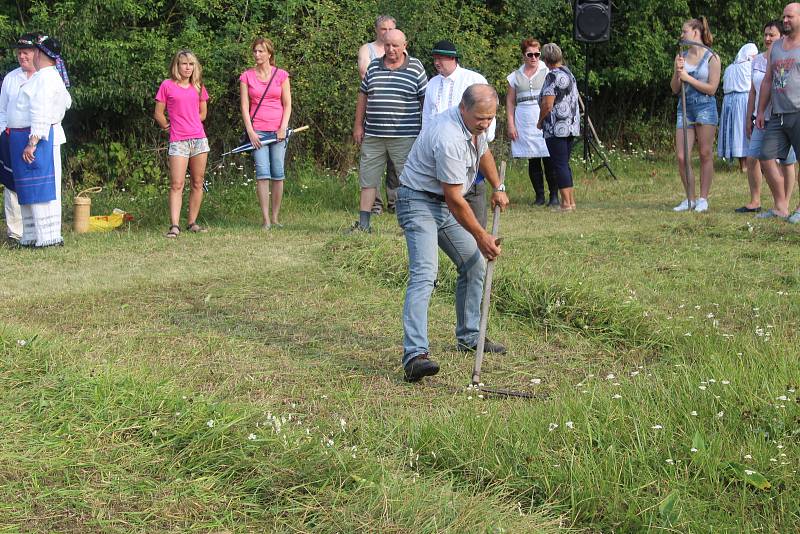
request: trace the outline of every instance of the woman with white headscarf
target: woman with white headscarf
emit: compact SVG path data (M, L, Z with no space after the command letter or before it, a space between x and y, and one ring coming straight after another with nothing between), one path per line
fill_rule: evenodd
M723 76L723 85L724 95L718 139L718 154L720 158L728 160L738 158L741 172L746 172L745 164L748 146L745 128L747 101L751 83L752 59L759 53L756 45L752 43L747 43L739 51L734 62L725 69Z

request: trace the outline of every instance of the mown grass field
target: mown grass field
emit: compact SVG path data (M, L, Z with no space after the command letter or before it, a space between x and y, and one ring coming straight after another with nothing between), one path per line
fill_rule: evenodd
M578 213L561 215L531 206L532 194L521 164L511 165L508 181L513 208L501 218L504 252L496 267L490 336L509 345L509 355L487 357L482 374L485 384L536 393L536 400L491 398L468 389L472 358L453 351L453 268L444 260L430 313L433 357L443 365L439 375L415 385L402 382L400 317L405 281L405 245L392 214L376 218L374 235L342 235L355 216L356 181L303 171L289 181L282 230L260 231L254 192L235 165L216 173L202 212L210 233L166 240L165 195L104 194L95 199L95 213L120 206L138 217L130 227L109 234L66 235L66 247L40 251L0 249L0 532L378 532L382 533L667 532L797 532L800 528L800 365L797 328L800 321L800 228L732 213L745 199L745 177L720 166L708 214L672 214L682 195L673 164L617 154L612 162L621 180L585 177L576 162Z

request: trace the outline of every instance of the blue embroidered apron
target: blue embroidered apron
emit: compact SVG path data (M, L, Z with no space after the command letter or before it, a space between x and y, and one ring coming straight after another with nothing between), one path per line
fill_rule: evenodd
M32 163L26 163L21 157L29 140L30 128L10 129L10 142L11 166L13 170L14 185L20 205L27 205L48 202L56 199L55 180L55 172L52 141L53 137L53 131L52 126L47 140L39 139L34 155L35 159Z
M10 150L9 139L9 135L5 130L0 133L0 184L1 184L11 191L15 191L13 172L11 165Z

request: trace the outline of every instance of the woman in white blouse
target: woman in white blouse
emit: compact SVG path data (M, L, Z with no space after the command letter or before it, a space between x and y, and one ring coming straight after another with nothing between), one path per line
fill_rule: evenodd
M66 141L61 122L72 101L67 89L69 81L60 53L61 47L57 39L42 35L35 40L36 51L33 60L38 71L21 87L15 106L8 110L9 143L14 179L23 219L23 232L20 246L43 247L63 244L61 233L61 168L60 145Z

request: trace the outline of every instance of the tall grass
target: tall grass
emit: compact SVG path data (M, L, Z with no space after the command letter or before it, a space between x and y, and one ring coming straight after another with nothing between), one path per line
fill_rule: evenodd
M621 180L578 175L578 212L564 217L535 207L523 165L512 164L508 177L513 206L503 217L504 251L497 264L489 333L510 347L509 355L485 359L483 382L537 393L534 401L496 398L467 387L472 359L452 350L454 269L444 257L429 314L431 348L443 371L417 385L404 384L400 367L401 309L406 277L406 249L393 216L374 218L375 234L344 236L357 196L355 180L299 170L288 181L283 231L260 232L254 191L232 166L210 190L202 212L211 233L164 240L164 193L105 192L96 198L95 213L118 206L135 214L137 222L115 233L66 237L66 248L40 251L0 249L0 430L0 527L1 531L122 532L546 532L569 528L593 532L796 532L800 526L800 497L797 480L800 428L796 249L800 235L794 226L733 215L745 194L742 177L720 167L708 215L674 214L668 209L682 197L673 165L616 153L612 162Z

